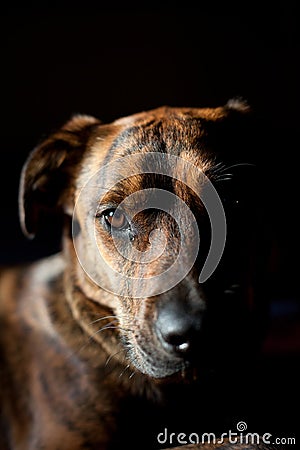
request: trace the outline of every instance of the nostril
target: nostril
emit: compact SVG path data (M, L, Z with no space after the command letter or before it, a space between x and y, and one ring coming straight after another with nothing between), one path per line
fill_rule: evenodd
M163 348L169 352L179 354L183 356L190 352L198 336L201 326L201 316L197 315L182 314L180 315L170 313L170 311L166 312L162 311L159 315L156 324L158 336L162 344Z
M161 336L163 340L163 343L166 344L172 348L169 348L179 353L185 353L189 350L190 346L190 340L187 333L180 331L182 332L171 330L168 332L161 332Z

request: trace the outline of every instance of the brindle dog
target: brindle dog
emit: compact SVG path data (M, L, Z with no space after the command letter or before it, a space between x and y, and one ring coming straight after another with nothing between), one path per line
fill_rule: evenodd
M256 210L252 165L248 165L253 149L249 143L253 130L247 128L251 115L246 104L231 100L226 106L214 108L186 108L164 107L122 118L108 125L88 116L76 116L37 147L28 158L22 173L20 189L20 215L23 231L32 238L54 215L64 218L62 252L32 264L3 271L1 278L1 449L71 449L151 449L195 443L195 433L213 432L221 433L232 427L242 410L226 383L243 370L246 359L259 343L263 293L260 283L263 255L257 256L257 229L261 229ZM224 207L227 224L227 239L223 256L215 271L206 282L200 284L198 278L207 256L212 235L210 219L201 199L191 187L173 176L178 168L170 163L171 174L152 174L145 162L146 153L174 156L191 164L215 186ZM183 261L194 251L195 237L187 216L175 208L172 214L152 206L130 216L117 206L132 194L152 189L168 192L185 202L196 221L201 241L200 249L190 271L168 290L157 279L155 295L147 295L147 279L166 270L175 262L180 246L184 244ZM143 256L155 242L150 233L159 229L166 238L164 252L146 263L137 264L129 259L126 249L133 249ZM138 286L140 295L132 295L113 275L120 273L146 282ZM112 165L119 158L124 159L123 178L119 179ZM178 432L194 433L193 439L184 441ZM88 189L88 182L99 169L102 173ZM127 155L133 155L134 164L125 162ZM182 227L176 225L179 214ZM244 362L238 367L239 355Z

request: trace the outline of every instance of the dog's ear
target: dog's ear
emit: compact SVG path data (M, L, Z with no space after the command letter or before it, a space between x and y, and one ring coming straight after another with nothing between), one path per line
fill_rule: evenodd
M22 170L21 177L19 195L19 207L21 227L26 236L32 238L35 234L37 230L38 224L42 216L52 211L62 211L65 206L69 201L66 188L71 186L78 169L78 164L82 158L85 151L93 129L99 125L101 121L89 116L76 115L59 130L50 136L36 148L33 151L28 158Z

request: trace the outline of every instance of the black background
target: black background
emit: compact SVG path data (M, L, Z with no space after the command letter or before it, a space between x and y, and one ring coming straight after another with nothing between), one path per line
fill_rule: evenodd
M299 326L289 325L290 316L299 317L298 257L299 253L299 187L298 137L299 107L299 64L298 19L295 9L270 15L252 14L221 14L209 15L197 9L175 7L170 3L162 9L111 9L84 2L81 6L75 3L27 4L23 7L12 2L1 13L1 128L0 132L1 202L0 264L4 264L31 259L52 252L54 243L50 235L36 241L27 241L20 231L18 219L18 187L21 168L28 154L41 138L62 124L74 113L92 114L107 122L121 116L163 105L180 106L218 106L234 96L243 96L270 132L270 143L261 156L268 176L272 181L267 206L273 210L271 226L277 237L276 253L277 257L273 269L274 320L279 320L280 338L288 344L284 348L293 358L300 347ZM275 384L286 399L284 407L288 412L292 407L297 389L297 378L290 365L280 360L276 370L279 374Z
M196 9L171 7L163 9L139 10L112 10L87 3L83 6L61 3L55 7L55 1L51 7L33 5L5 7L1 19L1 176L2 209L1 260L12 260L25 256L23 252L36 247L34 243L27 244L20 233L17 215L17 193L21 168L28 154L42 138L62 124L74 113L92 114L104 121L110 121L121 116L163 105L182 106L218 106L236 95L245 98L270 129L270 144L261 157L267 164L266 175L273 174L274 194L268 200L276 209L274 228L279 230L284 263L281 268L286 274L289 286L294 283L296 250L298 238L295 209L298 187L297 139L299 83L297 24L297 16L293 11L274 16L245 15L207 15Z

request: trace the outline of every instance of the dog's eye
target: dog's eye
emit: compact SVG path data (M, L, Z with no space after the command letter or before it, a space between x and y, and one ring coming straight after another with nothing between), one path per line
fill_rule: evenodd
M128 220L123 212L117 209L110 209L103 214L105 220L108 226L118 230L121 230L129 226Z

